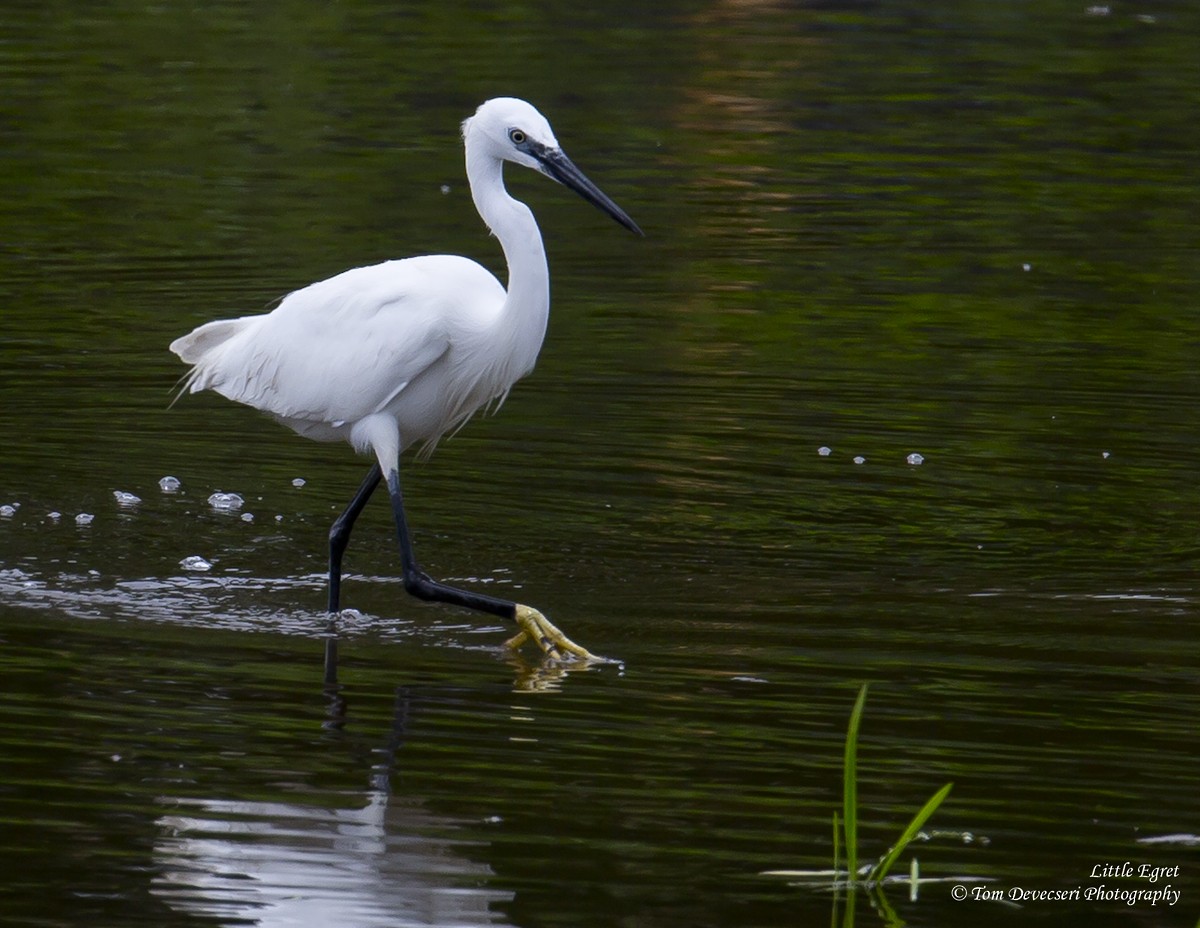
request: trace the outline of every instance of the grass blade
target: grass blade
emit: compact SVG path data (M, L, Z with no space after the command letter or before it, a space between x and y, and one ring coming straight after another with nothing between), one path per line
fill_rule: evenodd
M857 879L858 857L857 811L857 750L859 730L869 685L863 683L851 714L845 745L843 773L843 826L845 838L845 854L847 862L848 882L852 884Z
M867 879L868 882L881 882L886 876L899 857L951 791L954 783L948 783L932 796L916 814L895 844L889 851L872 869Z

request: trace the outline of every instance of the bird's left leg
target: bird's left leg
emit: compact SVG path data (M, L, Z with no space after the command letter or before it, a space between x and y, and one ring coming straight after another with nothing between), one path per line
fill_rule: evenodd
M403 578L406 591L422 600L444 602L484 612L516 623L521 631L506 643L515 649L529 639L547 654L557 657L571 656L583 659L595 659L594 655L568 638L536 609L510 601L453 587L433 579L421 569L416 559L404 507L397 468L392 468L387 471L386 481L396 523L402 562Z
M332 694L331 705L335 704L339 698L337 688L338 652L337 648L336 617L340 607L340 592L343 556L348 545L353 526L381 480L381 469L377 462L372 467L364 481L346 508L332 524L329 533L328 611L330 615L325 642L324 672L326 685Z
M335 613L339 611L340 601L341 569L343 556L349 542L351 531L355 522L380 482L382 472L379 464L375 463L347 507L332 524L329 533L329 589L328 612Z

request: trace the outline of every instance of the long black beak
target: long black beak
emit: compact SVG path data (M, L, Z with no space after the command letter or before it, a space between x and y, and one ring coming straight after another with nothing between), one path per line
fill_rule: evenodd
M538 161L546 175L575 191L587 201L605 212L624 227L639 235L645 235L637 224L613 201L585 176L581 170L559 149L531 146L529 151Z

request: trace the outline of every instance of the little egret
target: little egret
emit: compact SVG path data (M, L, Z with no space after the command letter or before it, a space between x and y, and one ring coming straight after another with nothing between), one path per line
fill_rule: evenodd
M514 383L532 370L544 337L549 307L549 273L542 239L531 209L506 193L502 171L505 160L532 168L569 187L631 231L642 234L637 224L564 155L547 120L529 103L512 97L487 100L462 124L467 174L475 207L502 247L508 268L508 289L477 262L451 254L413 257L350 270L291 293L270 313L208 323L172 342L169 349L192 367L183 389L192 393L207 389L267 413L305 437L323 441L346 440L358 451L374 453L375 464L329 532L329 612L339 611L342 560L354 522L383 478L386 482L396 523L405 590L423 600L444 602L478 610L515 622L520 630L507 644L516 648L529 639L551 656L592 657L532 607L443 584L422 571L415 557L399 479L399 454L419 442L429 451L441 436L457 428L484 405L502 402Z

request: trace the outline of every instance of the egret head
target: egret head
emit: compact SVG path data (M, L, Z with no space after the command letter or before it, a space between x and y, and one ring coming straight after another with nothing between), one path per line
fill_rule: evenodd
M515 98L493 98L480 105L475 114L462 123L463 135L468 144L482 144L493 157L529 167L574 190L586 200L601 209L622 225L639 235L643 234L634 221L581 172L562 151L547 120L535 107L523 100Z
M536 147L542 149L558 149L559 145L548 122L537 109L527 102L516 98L504 97L491 99L480 105L475 114L463 122L463 138L478 136L485 140L495 157L510 161L541 171L541 165L531 152Z

